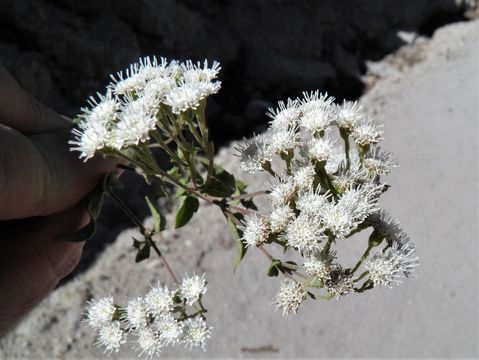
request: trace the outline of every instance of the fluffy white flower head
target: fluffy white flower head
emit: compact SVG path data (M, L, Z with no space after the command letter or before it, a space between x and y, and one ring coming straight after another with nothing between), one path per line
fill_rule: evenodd
M166 345L177 344L180 340L180 338L183 332L183 323L176 320L173 316L169 315L162 315L155 323L156 328L159 332L159 338L163 345L168 346Z
M289 279L285 279L282 283L280 289L275 298L274 303L277 310L281 310L284 317L290 314L296 314L298 309L301 304L307 297L307 293L304 287L299 283L293 280Z
M321 193L321 188L319 187L315 190L311 187L306 191L300 192L296 204L297 208L304 214L313 217L317 216L322 213L324 207L329 205L330 192Z
M265 141L265 135L256 135L255 137L249 140L245 140L243 144L241 144L236 148L239 153L240 159L240 165L243 170L249 172L253 174L258 171L262 171L264 165L272 160L270 151Z
M367 260L364 267L369 271L369 275L375 286L386 286L390 288L394 285L401 283L401 278L406 277L411 277L416 266L418 266L418 259L415 253L414 247L409 243L402 244L398 242L394 242L392 247L387 248L385 251L376 253Z
M323 281L330 280L331 278L331 273L333 268L332 263L335 258L335 253L330 253L324 254L324 256L321 252L310 257L304 262L303 266L307 274L314 277L318 278Z
M354 283L351 276L345 274L341 267L337 266L331 273L331 279L326 281L326 286L327 290L335 299L339 299L349 294L354 291Z
M306 190L310 188L313 184L314 180L316 174L314 166L311 164L299 164L293 171L294 182L298 190Z
M304 93L304 97L301 101L301 112L300 125L306 130L314 134L319 133L326 130L334 119L334 106L333 104L334 98L330 97L326 94L320 94L318 90L310 93Z
M153 315L156 316L162 315L168 313L172 309L173 305L173 300L170 292L167 287L161 287L159 283L156 287L152 287L146 295L144 301L146 309Z
M309 157L319 162L328 162L333 154L334 142L327 137L321 138L314 138L307 144Z
M381 131L379 127L370 119L363 121L355 127L353 128L352 133L355 143L363 147L373 145L379 143L382 139L382 135L383 131Z
M337 109L337 114L336 121L339 127L345 129L352 131L356 126L362 122L365 115L365 110L361 105L356 102L344 101L342 105Z
M136 342L137 344L136 349L139 353L139 357L145 355L149 358L152 358L154 356L158 356L161 350L162 344L156 331L155 331L149 327L145 327L139 329L135 332L137 336Z
M293 210L289 206L285 205L286 206L281 206L273 210L270 216L270 228L273 233L277 233L282 231L286 228L288 224L295 216Z
M287 204L293 200L296 192L296 187L291 178L286 182L280 183L274 186L271 190L269 197L274 207L282 206Z
M317 218L305 214L301 214L294 220L287 225L285 237L288 245L295 248L302 253L313 253L320 250L320 244L323 239L325 239L324 230Z
M133 328L138 329L146 326L148 321L148 315L143 299L140 297L129 300L126 307L125 321L126 320L128 328L133 329Z
M116 309L113 303L113 299L112 296L98 299L94 299L88 303L86 311L86 323L93 328L97 329L111 322L115 313Z
M121 329L119 321L115 321L102 326L99 330L98 336L97 345L105 347L105 352L110 353L114 352L118 352L121 345L126 342L125 332Z
M207 290L205 276L204 273L201 277L197 275L193 275L192 277L184 277L180 287L180 296L185 299L187 304L191 306L195 302L199 300L201 294L205 294Z
M364 158L364 167L373 174L381 176L388 175L392 169L399 165L393 157L392 154L381 150L379 147L375 147L366 154Z
M270 225L268 221L265 217L254 215L247 215L245 218L245 225L243 229L243 235L242 239L246 244L247 247L255 247L260 246L266 242L270 234Z
M182 340L186 347L192 348L195 347L200 347L205 351L205 344L207 339L211 337L211 327L208 327L205 321L200 317L196 317L194 318L190 318L185 321L185 334L183 340Z
M289 130L283 130L275 131L267 135L266 140L267 143L271 152L276 154L287 153L294 150L297 146L301 145L301 140L299 135L294 128Z
M278 104L278 108L274 109L272 108L268 109L267 116L271 118L270 127L273 131L282 131L291 129L296 127L300 115L300 111L297 100L288 99L286 105L282 100Z

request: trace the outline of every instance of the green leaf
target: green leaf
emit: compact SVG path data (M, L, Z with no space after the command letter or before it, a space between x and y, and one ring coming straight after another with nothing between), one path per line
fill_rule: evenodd
M139 241L134 238L133 237L134 242L133 247L137 249L137 253L135 258L135 262L137 263L149 258L150 254L150 244L146 241Z
M370 248L380 245L384 238L384 235L376 229L370 235L368 244Z
M166 225L166 220L165 218L158 210L149 199L146 195L145 199L152 215L154 220L154 229L155 233L157 233L164 230Z
M281 265L281 261L277 259L273 259L267 271L267 276L273 277L278 276L279 272L279 266Z
M167 171L168 174L173 177L177 180L180 180L182 178L180 172L179 173L179 168L175 166L176 167L174 167Z
M209 182L210 183L208 183L201 187L201 191L206 194L217 197L221 197L224 198L230 196L231 192L223 183L219 181L215 178L211 178Z
M234 195L238 195L243 194L247 187L247 185L243 182L239 180L236 180L235 183L235 191Z
M56 238L57 241L74 242L82 242L88 240L95 232L95 221L93 217L91 217L90 222L84 227L77 231L73 233L62 235Z
M105 193L103 184L98 184L94 189L88 196L88 200L87 210L92 219L97 219L101 211L103 203L104 195Z
M177 211L175 222L175 228L179 228L187 224L199 207L199 201L197 197L192 195L188 195L180 197L180 205Z
M220 171L216 168L214 170L214 177L219 181L231 192L227 195L230 195L235 189L235 184L236 182L234 176L223 168L222 167Z
M228 224L230 228L232 235L236 242L236 252L237 254L235 264L234 262L233 272L236 272L237 269L242 260L246 254L247 250L246 244L244 242L241 238L242 238L242 230L238 229L236 225L232 219L233 215L228 215L227 218Z

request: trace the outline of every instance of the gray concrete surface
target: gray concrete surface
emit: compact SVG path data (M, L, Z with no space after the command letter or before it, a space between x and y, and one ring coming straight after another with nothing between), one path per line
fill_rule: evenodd
M340 301L308 302L296 316L285 319L269 305L279 285L278 279L264 276L268 263L259 252L250 251L235 275L231 272L234 252L233 242L218 210L204 205L191 225L177 232L167 231L163 247L174 267L182 272L194 270L207 273L210 288L205 301L209 310L208 319L215 331L205 353L178 349L163 352L163 357L254 358L477 358L479 354L478 181L479 61L479 21L446 26L436 33L431 41L423 41L385 59L379 64L371 64L371 89L361 100L385 126L385 147L394 152L401 165L387 181L392 187L383 198L383 207L390 210L415 242L421 263L415 280L406 281L394 290L378 289ZM128 230L119 237L87 272L56 291L13 331L0 341L0 358L68 359L85 358L100 358L104 355L94 347L92 333L80 324L84 304L89 295L100 296L111 293L121 302L125 297L146 291L150 283L168 278L156 259L134 266L130 237L136 230ZM223 149L217 158L229 168L239 171L230 149ZM114 358L134 358L134 353L126 351L116 354ZM416 55L410 60L397 61L405 52ZM255 177L255 185L260 187L264 179ZM243 175L250 182L252 176Z

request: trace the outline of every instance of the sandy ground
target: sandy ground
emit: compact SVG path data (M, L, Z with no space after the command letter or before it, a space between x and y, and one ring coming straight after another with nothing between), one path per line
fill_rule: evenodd
M243 358L345 358L356 357L379 358L474 358L479 356L478 196L479 44L479 21L447 26L438 31L431 41L421 41L412 47L371 66L374 86L361 100L374 114L377 121L385 124L385 148L395 153L401 165L387 181L392 187L384 197L382 205L398 218L415 243L421 261L417 279L406 281L394 290L379 289L338 301L306 303L297 316L284 319L270 304L279 284L278 279L264 276L268 263L258 252L249 252L236 274L231 273L235 250L226 226L216 209L204 205L191 225L177 232L167 231L163 247L175 268L186 271L206 272L209 280L206 304L209 308L208 319L215 331L206 351L188 352L180 348L164 352L162 357ZM145 292L150 283L167 277L155 259L135 267L131 248L131 236L136 230L127 230L106 250L90 270L56 291L0 342L0 358L68 359L104 357L94 346L92 333L81 324L81 313L87 298L112 293L121 303L127 296ZM218 159L232 169L237 169L236 158L229 156L230 149L223 149ZM133 358L135 353L126 351L112 356L116 358ZM256 178L256 186L261 186L264 179Z

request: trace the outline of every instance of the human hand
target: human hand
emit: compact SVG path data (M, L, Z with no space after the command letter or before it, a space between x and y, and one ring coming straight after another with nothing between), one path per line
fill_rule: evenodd
M57 285L58 281L72 271L80 259L83 243L69 243L56 240L61 236L77 231L87 225L90 219L87 213L85 198L107 172L111 171L116 165L114 161L95 158L83 164L75 154L70 153L67 142L70 137L71 123L60 116L25 92L4 68L0 65L0 268L0 336L36 305Z

